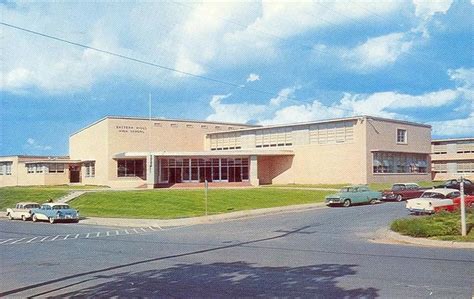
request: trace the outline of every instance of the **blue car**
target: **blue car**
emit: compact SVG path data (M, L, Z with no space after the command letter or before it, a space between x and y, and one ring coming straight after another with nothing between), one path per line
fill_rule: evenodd
M65 221L79 222L79 211L72 208L68 205L63 203L45 203L39 208L33 209L31 210L32 218L34 222L41 220L49 221L51 223L62 220Z

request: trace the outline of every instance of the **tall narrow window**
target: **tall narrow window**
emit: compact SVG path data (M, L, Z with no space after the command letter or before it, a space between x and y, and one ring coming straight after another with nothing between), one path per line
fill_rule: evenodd
M397 129L397 143L407 143L407 131L404 129Z

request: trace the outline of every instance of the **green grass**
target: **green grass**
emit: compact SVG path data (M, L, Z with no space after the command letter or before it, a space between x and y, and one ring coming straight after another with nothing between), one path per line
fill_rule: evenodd
M398 219L392 222L391 229L404 235L415 237L421 237L441 240L462 241L474 242L474 211L471 209L467 209L466 220L468 233L466 237L461 237L461 230L460 213L456 212L450 213L446 212L432 215Z
M352 185L349 183L345 183L341 184L281 184L267 185L263 187L269 188L273 187L304 188L321 188L340 189L346 186ZM372 183L368 185L370 189L375 190L381 190L390 189L393 183ZM443 182L420 181L422 182L416 182L422 187L429 188L442 183Z
M80 190L87 190L91 189L108 188L103 186L96 186L90 185L80 186L58 185L52 186L33 186L11 187L4 187L0 188L0 210L4 210L7 208L12 207L18 202L30 201L37 202L41 204L51 199L53 200L61 197L67 194L71 191Z
M55 199L65 195L69 192L64 189L47 188L19 187L5 187L0 189L0 209L5 210L6 208L13 207L18 202L31 201L40 203L44 203L50 199Z
M173 219L205 215L205 202L203 190L148 190L144 191L123 191L87 193L70 202L70 205L79 210L83 216L108 217L141 218ZM320 202L324 202L324 196L330 193L326 191L304 190L289 190L265 188L251 188L247 189L210 189L208 195L208 215L244 210Z

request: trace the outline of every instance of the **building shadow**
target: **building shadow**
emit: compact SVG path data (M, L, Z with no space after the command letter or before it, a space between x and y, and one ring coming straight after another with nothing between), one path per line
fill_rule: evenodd
M240 297L274 297L327 298L373 298L378 296L378 289L372 288L361 288L347 289L337 286L338 279L345 276L356 274L356 265L324 264L296 267L261 267L244 262L238 262L224 263L220 262L208 264L201 263L183 264L178 264L168 268L138 272L123 272L111 275L97 275L85 281L105 281L98 284L75 291L61 293L60 297L132 297L215 298ZM49 296L46 292L35 296ZM48 292L58 291L62 289L56 289ZM62 288L65 292L67 287Z

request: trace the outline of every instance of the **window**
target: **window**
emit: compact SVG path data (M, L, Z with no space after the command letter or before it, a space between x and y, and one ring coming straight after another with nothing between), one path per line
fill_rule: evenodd
M48 172L51 173L64 173L64 164L54 164L50 163L48 167Z
M33 164L28 164L26 165L27 169L27 173L31 174L32 173L43 173L44 171L44 164L39 164L31 163Z
M95 177L95 162L88 162L84 164L85 170L85 177Z
M428 155L426 154L405 153L393 152L373 152L373 173L427 173L428 167Z
M407 130L403 129L397 129L397 143L401 143L406 144L407 142Z
M10 175L12 174L11 170L12 168L12 163L14 162L0 162L0 175Z
M187 123L186 128L192 128L195 127L191 124L188 124Z
M145 169L146 169L145 165L146 161L145 159L140 159L138 160L118 160L117 163L117 176L120 177L139 177L143 179L146 179Z

